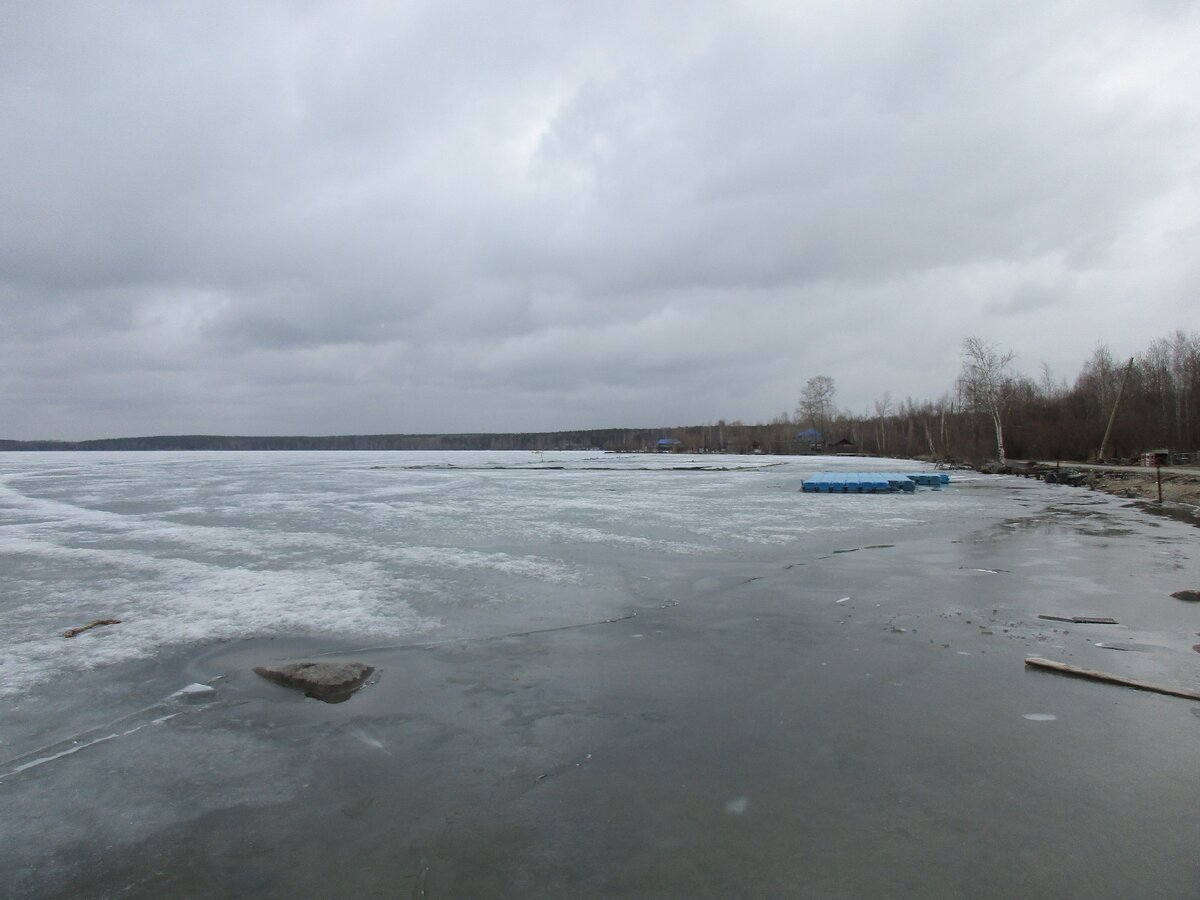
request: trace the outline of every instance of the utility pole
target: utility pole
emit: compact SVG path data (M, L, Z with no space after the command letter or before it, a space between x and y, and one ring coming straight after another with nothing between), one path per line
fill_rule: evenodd
M1098 455L1098 460L1103 461L1106 457L1106 450L1109 449L1109 440L1124 390L1135 359L1131 357L1128 362L1123 375L1105 433L1101 443Z

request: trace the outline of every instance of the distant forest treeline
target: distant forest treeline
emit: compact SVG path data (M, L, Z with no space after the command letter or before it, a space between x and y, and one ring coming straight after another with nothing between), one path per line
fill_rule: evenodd
M320 436L225 436L203 435L161 436L103 439L72 442L60 441L24 441L0 440L0 450L152 451L331 450L406 451L475 450L551 450L604 449L637 451L654 448L660 438L674 434L677 429L609 429L532 433L400 434Z
M997 458L999 442L1008 458L1082 460L1098 457L1118 396L1120 400L1104 455L1109 458L1129 459L1147 450L1164 449L1195 454L1200 442L1200 335L1177 331L1129 359L1117 359L1105 345L1099 345L1070 384L1043 365L1036 377L1011 370L1013 354L971 337L964 342L962 373L953 388L936 401L895 400L887 393L875 401L873 410L860 415L844 412L829 416L828 437L847 440L869 453L980 461ZM811 425L813 404L803 398L795 420Z
M634 452L659 449L664 438L672 450L792 453L829 449L882 455L980 462L997 457L997 419L1008 459L1084 460L1097 456L1123 380L1125 388L1106 451L1109 457L1129 458L1145 450L1164 448L1193 453L1200 447L1200 335L1177 331L1129 360L1116 359L1108 348L1100 344L1071 384L1043 366L1036 377L1011 370L1012 354L970 338L964 345L964 370L953 388L935 401L896 400L886 391L864 414L835 410L833 378L818 376L810 379L795 413L784 413L765 425L728 422L670 428L623 428L531 433L411 434L324 436L163 436L107 439L73 442L0 440L0 450L409 450L604 450ZM982 373L977 365L980 349L990 352L991 369ZM809 429L822 433L819 441L799 435Z

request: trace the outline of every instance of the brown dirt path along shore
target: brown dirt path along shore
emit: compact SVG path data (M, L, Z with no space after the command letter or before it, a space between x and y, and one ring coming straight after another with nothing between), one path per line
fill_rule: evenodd
M1013 466L1014 474L1036 476L1042 478L1050 474L1072 477L1077 486L1083 486L1128 499L1158 501L1158 488L1156 471L1151 468L1124 466L1118 467L1087 464L1065 463L1059 464L1042 462ZM1175 466L1161 469L1163 503L1179 504L1200 512L1200 468Z

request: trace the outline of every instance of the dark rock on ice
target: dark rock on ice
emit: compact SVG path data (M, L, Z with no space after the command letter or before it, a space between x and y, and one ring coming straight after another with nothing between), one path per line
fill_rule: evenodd
M260 676L275 683L302 691L308 696L329 703L343 703L364 684L374 671L374 667L361 663L319 662L304 662L279 666L255 667L253 671Z
M1181 600L1195 602L1200 602L1200 591L1190 590L1183 590L1172 593L1171 597Z

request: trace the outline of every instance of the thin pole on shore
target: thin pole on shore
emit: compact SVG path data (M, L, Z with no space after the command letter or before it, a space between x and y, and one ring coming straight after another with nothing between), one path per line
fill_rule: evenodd
M1098 455L1098 461L1103 462L1106 458L1105 454L1118 410L1126 384L1134 363L1134 358L1130 357L1125 369L1117 394L1114 404L1100 448Z
M1161 466L1156 464L1156 476L1158 500L1160 505L1162 502L1162 493L1161 470Z

